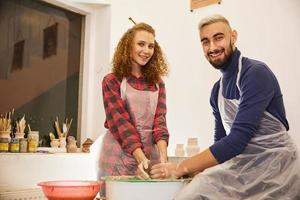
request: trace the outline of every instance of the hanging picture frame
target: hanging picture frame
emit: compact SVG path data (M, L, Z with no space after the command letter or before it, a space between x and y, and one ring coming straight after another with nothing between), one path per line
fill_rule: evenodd
M56 23L52 25L47 27L43 30L43 59L45 59L57 54L57 41L58 27L58 23Z
M13 55L12 63L11 72L13 72L17 70L22 70L23 66L24 50L25 40L20 40L22 41L19 41L14 44Z
M221 0L190 0L190 6L191 12L195 9L207 6L213 4L220 4L221 2Z

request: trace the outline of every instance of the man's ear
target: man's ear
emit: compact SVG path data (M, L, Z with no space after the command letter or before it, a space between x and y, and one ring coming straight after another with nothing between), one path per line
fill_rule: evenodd
M233 43L234 45L237 40L238 34L236 30L232 30L231 39Z

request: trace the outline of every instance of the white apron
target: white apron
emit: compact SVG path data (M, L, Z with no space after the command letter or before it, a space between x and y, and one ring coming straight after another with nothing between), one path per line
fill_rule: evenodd
M300 195L299 160L297 157L296 149L283 124L276 118L269 113L265 111L263 115L257 131L244 151L239 155L224 163L211 168L195 176L190 184L189 184L177 195L176 200L256 200L300 200ZM237 113L239 104L239 100L227 99L223 97L222 92L223 86L221 77L218 99L218 103L223 125L227 134L229 134L231 127ZM239 57L239 69L236 84L240 91L239 81L242 65L242 56Z

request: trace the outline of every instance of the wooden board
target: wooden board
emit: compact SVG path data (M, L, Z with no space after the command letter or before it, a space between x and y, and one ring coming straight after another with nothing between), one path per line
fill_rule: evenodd
M221 0L191 0L190 5L191 3L191 11L193 11L195 9L202 7L207 6L212 4L221 3Z

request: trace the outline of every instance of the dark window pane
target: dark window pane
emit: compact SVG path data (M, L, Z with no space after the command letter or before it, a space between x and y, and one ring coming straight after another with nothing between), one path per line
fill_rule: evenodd
M25 113L27 122L30 124L32 130L38 130L40 133L40 138L44 139L44 146L49 146L49 132L55 132L54 126L54 122L57 116L61 124L67 117L69 120L73 119L71 128L69 133L77 138L78 116L79 74L80 69L81 49L81 37L82 25L84 17L76 13L59 8L41 1L33 0L20 0L8 1L0 0L0 110L0 114L10 111L15 108L14 119L21 118Z

